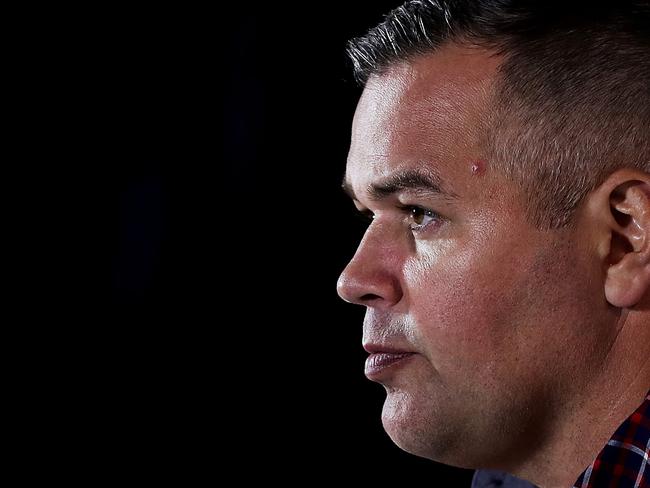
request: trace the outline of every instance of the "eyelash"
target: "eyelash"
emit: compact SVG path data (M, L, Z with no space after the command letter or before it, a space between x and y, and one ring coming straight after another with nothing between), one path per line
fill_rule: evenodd
M419 206L411 205L399 206L402 211L408 215L410 219L415 219L416 212L422 215L422 217L428 217L432 219L432 221L424 224L410 223L410 229L414 232L422 232L431 225L438 223L442 220L442 217L437 213L433 211Z
M431 225L442 220L442 216L436 212L416 205L405 205L397 207L405 214L410 218L414 218L416 213L420 213L424 217L428 217L434 220L433 221L425 224L410 223L410 230L416 233L422 232ZM374 219L374 214L369 210L362 210L357 215L367 224L371 223Z

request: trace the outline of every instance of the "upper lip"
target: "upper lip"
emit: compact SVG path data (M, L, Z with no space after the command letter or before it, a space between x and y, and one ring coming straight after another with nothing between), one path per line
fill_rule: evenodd
M371 343L364 343L363 346L364 350L371 354L381 353L392 354L403 354L412 353L412 351L407 350L398 348L393 346Z

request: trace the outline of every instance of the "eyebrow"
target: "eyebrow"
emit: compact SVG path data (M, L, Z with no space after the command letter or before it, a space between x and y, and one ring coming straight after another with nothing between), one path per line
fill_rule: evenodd
M369 196L373 200L383 200L395 194L403 192L413 193L422 197L445 197L451 199L459 198L456 194L444 188L440 178L435 172L415 169L408 169L396 172L384 178L379 182L370 184L366 190ZM359 201L346 176L342 184L343 191L354 200Z

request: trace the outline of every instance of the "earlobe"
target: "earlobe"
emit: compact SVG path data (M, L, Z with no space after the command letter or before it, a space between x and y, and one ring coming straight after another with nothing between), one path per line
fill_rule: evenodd
M605 286L605 295L608 303L618 308L633 308L643 300L647 293L650 280L650 269L647 264L636 268L635 272L631 272L630 268L622 262L609 268Z
M609 186L609 210L611 214L609 234L610 244L605 283L605 293L607 301L612 305L619 308L633 308L644 299L650 290L650 175L637 171L623 170L612 175L605 184Z

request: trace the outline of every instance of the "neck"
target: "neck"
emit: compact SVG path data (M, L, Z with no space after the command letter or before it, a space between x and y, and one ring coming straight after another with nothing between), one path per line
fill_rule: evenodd
M617 333L605 358L588 381L580 385L579 391L572 391L570 400L563 402L547 437L521 465L511 467L508 471L522 478L529 480L542 488L571 487L581 473L591 464L619 426L634 412L643 401L650 387L650 318L646 312L623 314Z

